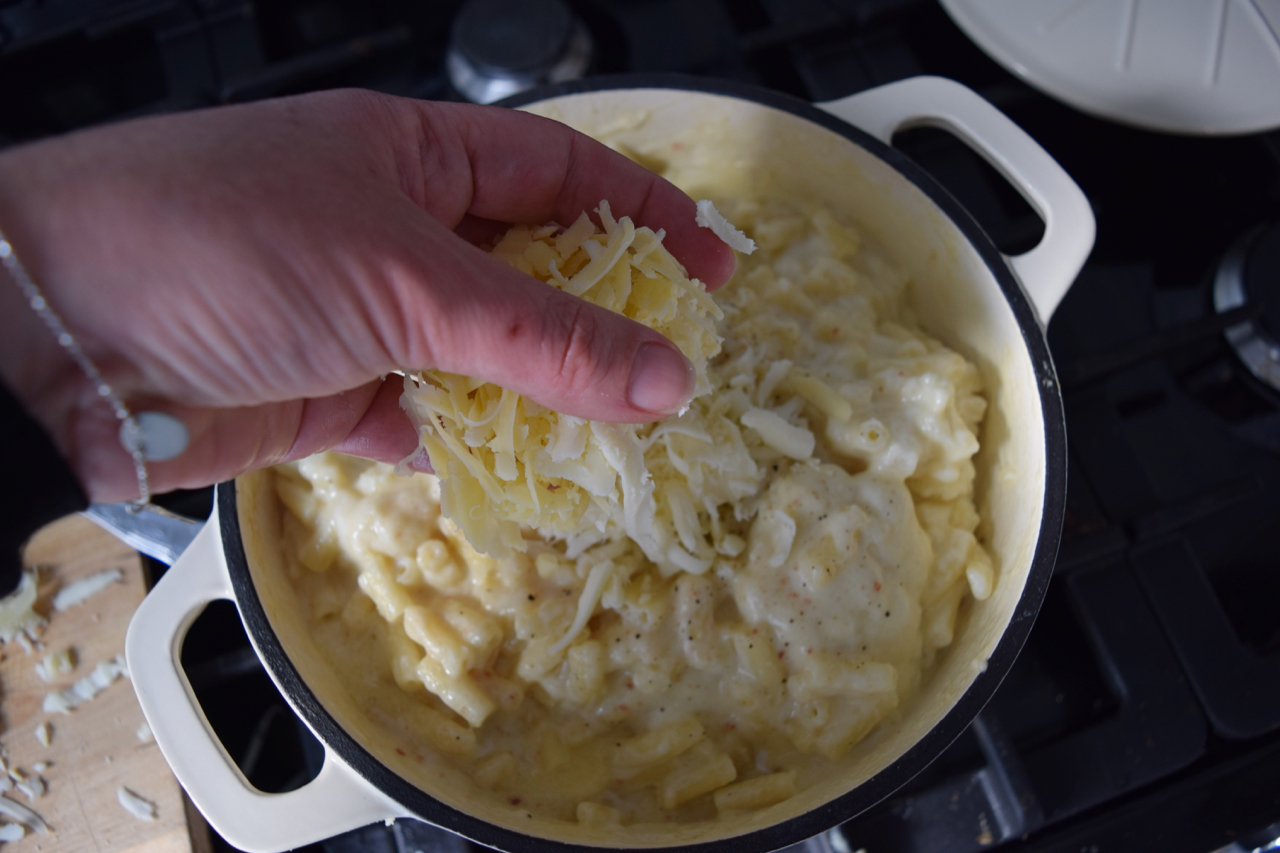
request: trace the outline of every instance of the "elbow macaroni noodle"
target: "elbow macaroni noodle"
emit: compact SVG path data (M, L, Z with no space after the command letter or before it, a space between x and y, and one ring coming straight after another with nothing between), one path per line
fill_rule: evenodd
M441 480L427 475L400 476L387 466L328 453L280 467L275 472L295 586L319 643L358 689L398 695L405 725L496 796L544 817L595 825L705 820L782 803L804 787L818 765L838 761L912 695L938 649L950 644L958 607L966 597L985 598L995 582L991 560L976 538L972 458L985 405L976 367L919 330L906 303L907 280L828 213L741 201L728 214L759 246L717 298L723 349L705 368L709 388L683 415L635 430L636 442L653 479L658 527L669 531L668 558L660 566L633 539L617 535L580 542L523 531L515 548L508 530L498 557L477 552L459 525L441 513ZM563 232L542 231L545 246Z

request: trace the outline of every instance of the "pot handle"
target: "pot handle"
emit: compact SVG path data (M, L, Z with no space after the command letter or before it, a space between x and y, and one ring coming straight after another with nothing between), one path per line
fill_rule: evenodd
M1080 271L1094 243L1097 225L1085 194L1060 165L1026 132L974 91L951 79L929 76L909 78L816 106L854 125L889 144L895 132L911 127L936 126L957 136L998 170L1023 196L1045 222L1044 237L1035 248L1018 256L1005 256L1027 292L1041 320L1045 325Z
M326 748L325 761L317 778L295 791L269 795L252 787L218 740L194 696L180 664L181 647L189 627L211 601L234 598L221 549L217 512L141 603L132 620L126 638L126 657L133 685L158 746L191 799L213 828L232 845L249 853L275 853L314 842L378 821L406 816L405 810L362 778Z

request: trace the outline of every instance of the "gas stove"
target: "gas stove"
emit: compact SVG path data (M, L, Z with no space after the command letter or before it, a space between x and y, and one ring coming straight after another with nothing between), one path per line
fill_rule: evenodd
M978 720L928 769L883 804L806 845L813 851L1096 851L1150 849L1190 853L1266 849L1280 834L1280 599L1280 563L1271 529L1280 508L1280 132L1229 138L1176 137L1089 117L1029 87L984 55L932 0L584 0L502 4L504 15L478 14L471 3L380 0L25 0L0 4L0 79L24 81L0 89L0 141L21 141L117 118L344 85L424 98L490 100L539 82L607 72L679 72L749 82L816 102L922 73L953 77L993 102L1049 150L1086 191L1099 221L1096 249L1048 328L1063 391L1069 434L1068 512L1060 558L1040 616L1017 663ZM287 709L250 650L231 604L207 610L186 641L183 663L214 727L253 784L268 792L295 788L318 770L319 747ZM969 149L941 131L918 129L899 134L894 144L934 174L966 206L1002 250L1014 254L1037 243L1044 226L1026 203ZM423 823L370 827L317 845L325 850L460 851L473 845ZM161 499L176 510L207 515L207 493L184 493ZM522 9L539 11L535 28L511 25ZM538 43L513 45L513 37L532 33Z

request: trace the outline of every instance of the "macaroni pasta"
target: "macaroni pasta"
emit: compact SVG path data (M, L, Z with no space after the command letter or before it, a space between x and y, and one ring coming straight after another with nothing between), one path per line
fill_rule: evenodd
M655 562L632 538L616 535L579 542L523 531L515 548L508 530L498 557L481 554L440 508L442 482L431 475L398 476L387 466L327 453L275 469L294 564L293 582L320 643L360 690L395 694L406 725L489 791L540 816L595 825L704 820L778 804L803 789L821 764L836 762L911 697L937 650L949 644L961 600L991 593L993 565L976 538L972 459L985 406L975 366L919 330L906 304L906 280L827 212L745 202L720 207L759 247L717 298L722 351L706 365L707 389L683 415L635 430L635 445L652 477L657 526L682 556Z

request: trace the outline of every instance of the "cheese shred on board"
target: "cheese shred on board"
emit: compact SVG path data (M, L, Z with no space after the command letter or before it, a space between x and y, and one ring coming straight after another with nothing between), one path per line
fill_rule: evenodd
M530 527L546 538L566 540L572 553L623 534L639 545L649 559L668 572L703 569L711 563L681 547L676 520L658 514L667 503L658 499L654 474L646 462L645 447L653 438L653 426L593 422L548 410L498 385L435 371L408 375L401 403L418 425L420 440L441 480L441 505L478 551L500 558L526 549L521 527ZM696 368L695 399L711 391L706 364L721 349L715 323L723 316L701 282L691 278L662 244L664 232L635 226L629 217L614 218L606 201L597 208L599 226L585 213L571 226L515 226L495 246L492 254L512 266L566 292L640 322L673 341ZM674 422L707 436L709 426L686 416Z

